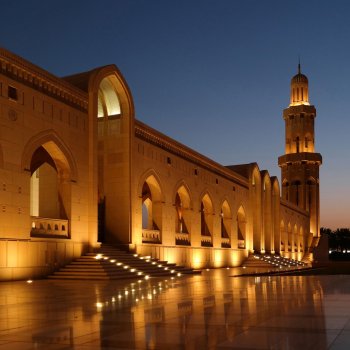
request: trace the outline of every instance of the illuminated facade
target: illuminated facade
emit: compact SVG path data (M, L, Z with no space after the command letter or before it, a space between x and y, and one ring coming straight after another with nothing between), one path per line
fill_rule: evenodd
M238 266L251 252L278 254L301 260L308 252L313 236L319 237L318 167L321 162L320 154L314 153L313 129L314 107L308 105L307 81L292 82L292 90L303 84L301 102L293 100L284 114L286 121L286 141L299 137L298 150L291 141L286 142L286 154L279 159L283 182L281 199L279 181L255 163L242 165L222 166L135 119L132 96L124 79L116 66L110 65L65 78L59 78L5 50L0 49L0 173L2 184L0 220L0 279L15 279L43 276L103 242L124 244L140 254L149 254L160 259L200 268L207 266ZM285 183L292 184L287 191ZM296 180L303 184L296 186Z

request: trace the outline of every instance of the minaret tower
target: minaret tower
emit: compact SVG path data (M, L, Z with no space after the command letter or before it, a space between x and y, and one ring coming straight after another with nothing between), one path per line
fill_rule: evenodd
M314 237L320 237L320 211L319 188L319 168L322 163L322 157L319 153L315 153L315 146L314 123L316 116L316 110L314 106L309 104L308 83L308 79L301 71L299 62L298 69L298 73L291 79L290 104L283 112L283 117L285 121L285 154L278 159L278 164L281 169L282 193L282 198L289 201L310 213L310 231Z

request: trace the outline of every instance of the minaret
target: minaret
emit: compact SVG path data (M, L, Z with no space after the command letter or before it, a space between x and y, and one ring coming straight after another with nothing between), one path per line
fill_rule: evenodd
M316 110L314 106L309 104L308 83L308 79L301 71L299 62L298 69L298 73L291 79L290 104L283 112L283 117L285 121L285 155L279 157L278 164L281 169L282 193L282 198L289 201L310 213L310 231L314 237L319 237L320 233L320 211L319 188L319 168L322 163L322 157L319 153L315 153L315 146L314 123L316 116Z

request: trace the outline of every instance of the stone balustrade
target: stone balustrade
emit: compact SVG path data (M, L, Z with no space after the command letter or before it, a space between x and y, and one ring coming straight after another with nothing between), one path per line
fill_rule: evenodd
M142 232L142 242L145 243L161 243L160 238L160 232L159 230L155 230L143 229Z
M238 248L241 249L245 249L245 240L238 240Z
M230 238L228 237L222 237L221 240L221 247L224 248L231 248Z
M212 237L208 235L201 235L201 246L204 247L212 247Z
M175 233L175 237L176 245L191 245L190 240L189 234L187 233Z
M60 219L49 218L37 217L32 216L31 218L32 226L31 231L31 235L34 236L57 237L57 236L65 238L69 237L68 223L69 224L68 220Z

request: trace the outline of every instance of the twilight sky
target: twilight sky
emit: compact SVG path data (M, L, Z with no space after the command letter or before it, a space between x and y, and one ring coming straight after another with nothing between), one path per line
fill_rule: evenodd
M0 19L1 27L0 45L58 76L64 76L112 63L117 65L126 79L133 94L137 118L168 135L224 165L257 161L261 170L265 169L281 178L276 158L284 153L284 123L281 111L289 105L289 80L296 74L299 54L301 59L302 72L309 77L310 102L317 107L316 130L316 151L321 153L324 161L320 174L321 196L321 225L333 228L350 226L350 137L350 119L348 105L350 98L350 0L153 0L45 0L18 0L14 1L1 1Z

